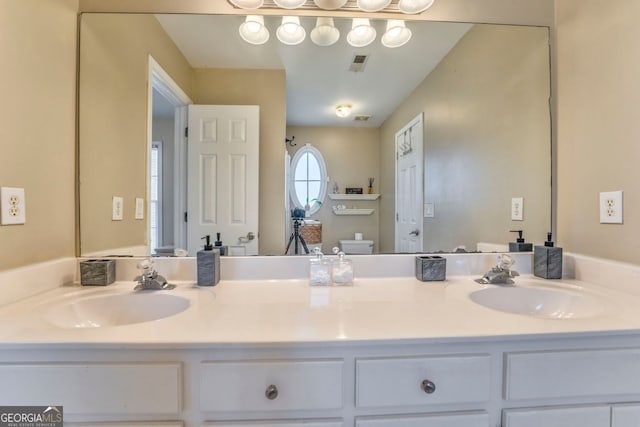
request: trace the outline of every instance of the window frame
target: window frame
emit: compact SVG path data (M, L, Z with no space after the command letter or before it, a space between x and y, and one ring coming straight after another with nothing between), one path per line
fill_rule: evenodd
M290 198L295 207L305 209L305 205L300 205L295 183L298 182L309 182L307 172L307 180L301 181L296 181L296 169L304 154L308 153L314 156L319 166L321 176L320 177L320 190L317 198L321 204L315 203L309 204L310 208L307 212L307 215L312 215L319 211L323 202L324 204L327 192L327 182L328 180L326 164L324 158L319 150L307 143L305 146L300 148L294 155L291 162L289 187L290 189Z

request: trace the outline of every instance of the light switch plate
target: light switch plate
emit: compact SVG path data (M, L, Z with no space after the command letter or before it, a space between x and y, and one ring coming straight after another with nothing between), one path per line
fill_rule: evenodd
M434 203L425 203L424 206L424 217L427 218L435 218Z
M600 223L617 224L623 224L623 191L613 191L611 192L600 192L600 199L599 207L600 215Z
M142 198L136 198L135 201L135 213L134 217L136 220L140 220L144 219L144 199Z
M511 205L511 220L516 221L523 221L523 205L524 199L521 197L514 197L516 198L512 198Z
M123 199L122 197L114 196L112 202L112 220L115 221L122 221L123 219Z
M10 225L25 224L26 222L25 193L24 188L2 187L0 190L0 200L1 220L0 224L5 225Z

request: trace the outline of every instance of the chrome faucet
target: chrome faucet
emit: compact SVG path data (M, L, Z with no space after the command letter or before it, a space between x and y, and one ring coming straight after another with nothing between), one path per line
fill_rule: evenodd
M174 289L177 285L168 284L165 278L156 272L153 261L146 259L137 264L137 268L140 270L141 274L133 279L138 283L133 290L169 290Z
M511 268L515 263L515 260L510 256L506 254L501 254L498 258L498 264L489 271L482 276L484 277L474 280L478 283L483 284L514 284L513 278L519 276L519 273Z

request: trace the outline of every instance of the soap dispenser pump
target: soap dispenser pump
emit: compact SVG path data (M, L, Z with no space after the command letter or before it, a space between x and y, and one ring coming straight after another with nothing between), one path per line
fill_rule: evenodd
M333 249L334 254L336 254L338 258L333 261L332 268L332 279L334 285L352 285L354 280L354 271L352 261L344 258L345 253L341 251L336 246Z
M552 238L552 234L550 231L547 235L547 241L545 241L544 246L535 246L534 251L534 275L546 279L561 279L562 277L563 249L559 247L555 247Z
M509 242L509 252L531 252L533 249L533 245L530 243L526 243L523 237L523 230L512 230L509 232L518 232L518 237L516 242Z
M221 239L221 233L216 233L215 249L219 250L221 256L226 256L228 251L228 247L223 245Z
M310 258L309 282L311 286L330 286L332 283L332 266L331 261L324 257L320 248L316 247L314 250L315 258Z
M210 242L210 236L208 234L201 239L206 241L203 249L197 252L196 256L197 260L197 286L215 286L220 281L220 251L214 249Z

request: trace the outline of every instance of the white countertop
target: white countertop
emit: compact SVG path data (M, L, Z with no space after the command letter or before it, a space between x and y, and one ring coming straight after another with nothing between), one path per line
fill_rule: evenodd
M599 333L606 331L628 333L640 331L640 316L637 312L640 296L575 280L547 281L523 275L515 281L536 286L574 288L602 299L604 311L594 317L556 320L501 312L480 306L469 299L468 294L484 286L473 282L474 277L450 277L446 282L420 282L413 278L361 278L351 287L309 287L306 280L221 281L216 287L196 288L192 283L180 282L176 290L151 292L172 293L190 299L190 307L179 314L159 320L123 326L95 328L60 328L44 320L47 311L58 304L91 295L133 293L133 282L120 282L104 287L64 286L0 308L0 349L44 344L57 347L81 346L137 347L182 347L228 345L259 345L293 343L315 345L368 343L391 340L414 342L451 342L521 338L529 335Z

